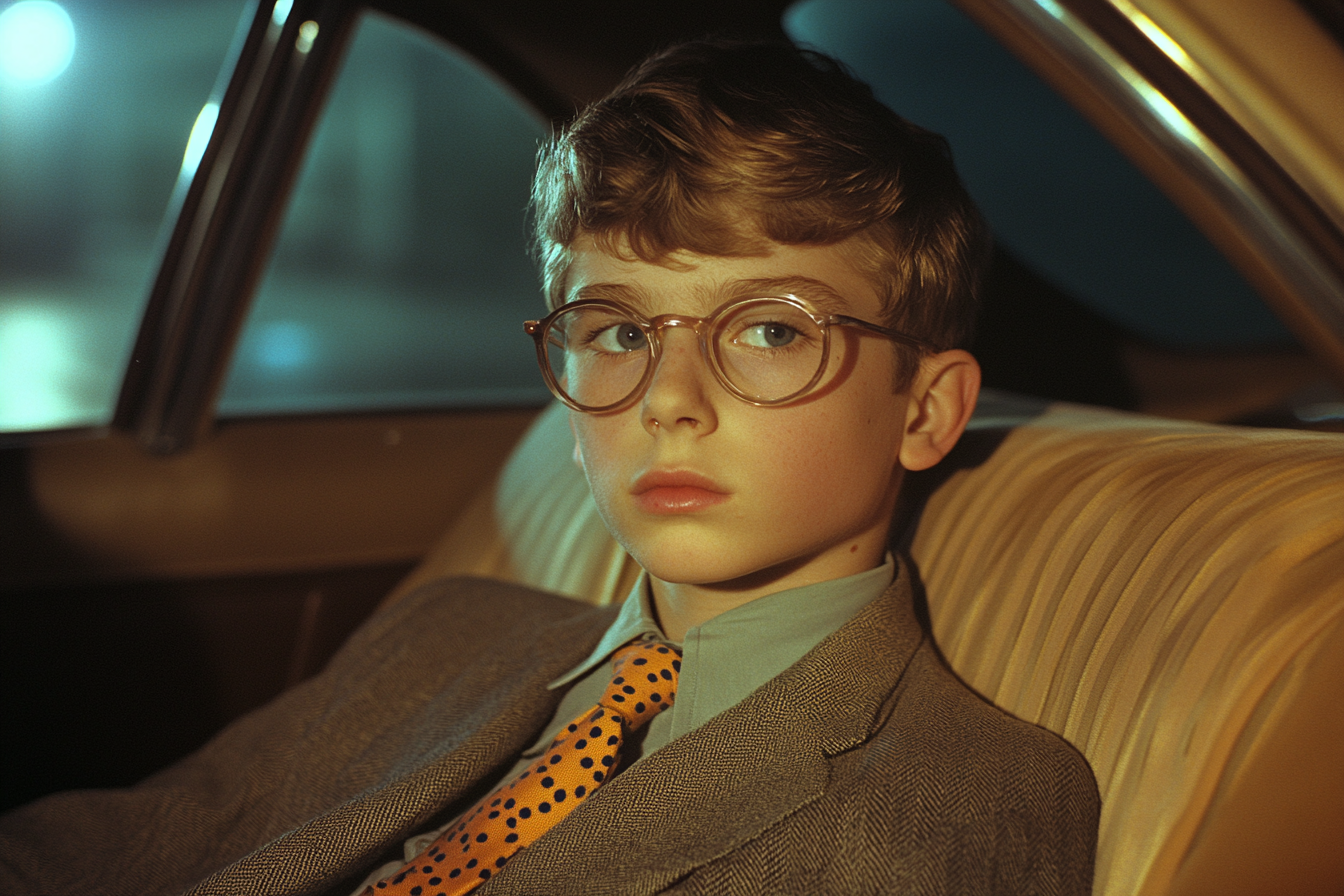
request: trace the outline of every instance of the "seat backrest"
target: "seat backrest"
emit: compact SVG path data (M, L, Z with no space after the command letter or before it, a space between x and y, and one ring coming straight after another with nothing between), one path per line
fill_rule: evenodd
M1095 891L1100 894L1344 892L1344 577L1344 436L1207 426L1063 404L996 415L992 400L939 474L909 483L927 495L907 543L925 590L934 637L956 673L996 705L1064 736L1087 756L1103 799ZM476 574L518 581L600 604L623 598L638 570L605 531L577 466L563 409L556 405L541 415L500 475L399 592L440 574Z

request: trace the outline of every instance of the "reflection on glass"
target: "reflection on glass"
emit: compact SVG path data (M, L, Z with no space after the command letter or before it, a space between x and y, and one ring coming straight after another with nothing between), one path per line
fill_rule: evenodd
M281 27L285 24L292 9L293 0L277 0L273 8L271 20L275 26Z
M299 32L296 42L296 49L299 53L304 54L308 53L311 49L319 31L319 25L314 21L309 20L304 22L300 25Z
M206 149L218 117L219 107L216 102L208 102L202 108L192 128L184 154L179 178L188 179L194 175Z
M524 216L536 148L545 127L520 101L469 58L405 26L371 13L362 19L309 149L269 268L243 332L218 408L225 415L478 405L541 404L550 397L537 373L531 341L521 334L521 320L542 314L543 303L527 250Z

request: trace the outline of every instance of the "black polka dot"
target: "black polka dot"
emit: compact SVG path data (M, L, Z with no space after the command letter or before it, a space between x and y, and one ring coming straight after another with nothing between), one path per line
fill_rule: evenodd
M626 694L632 695L636 693L636 688L631 685L625 685L621 690Z
M575 742L574 747L577 750L581 750L585 748L588 743L586 739L580 739Z
M505 838L505 842L510 843L514 843L519 839L519 835L516 833L509 833Z
M548 775L547 777L542 779L540 783L544 787L549 788L554 787L555 783L554 779Z
M577 724L571 723L568 727L568 731L571 733L575 732L578 728Z
M490 819L494 819L499 817L501 813L497 810L492 810L487 817Z
M452 879L458 877L461 873L461 869L456 868L449 872L449 878Z
M633 665L644 665L648 662L647 658L642 657L638 657L633 660Z
M557 789L554 793L554 798L557 803L563 802L566 798L566 791L563 789Z
M602 728L594 726L589 733L589 736L595 738L600 736L602 732Z
M551 807L550 803L543 801L537 807L540 812L544 814L550 812L552 807Z
M646 709L646 705L642 702L637 702L635 706L635 710L636 714L640 714L644 713Z
M517 824L517 818L511 817L506 820L506 825L510 828L516 828Z
M662 698L660 694L655 692L650 695L651 702L660 703L662 702Z
M673 660L672 665L673 669L679 672L681 668L681 664L680 660Z
M656 648L657 652L663 654L667 654L670 649L665 646L660 646Z
M433 867L429 865L425 865L421 870L427 874L433 872Z
M659 677L654 673L649 673L647 676L648 681L652 683L657 683Z
M504 804L504 809L512 809L515 805L515 801L513 798L509 798Z
M561 754L555 754L550 757L549 763L553 765L559 763L561 760Z
M575 788L575 797L580 798L584 797L587 792L586 786L580 785Z
M601 771L594 771L593 776L594 780L600 783L604 777L604 773Z
M409 892L411 896L421 896L422 891L422 887L417 885L411 888Z
M618 676L612 679L612 684L622 684L626 681L623 676Z
M530 808L524 807L518 813L520 818L525 819L530 818L532 813Z
M672 675L670 671L666 669L660 670L660 676L665 680L672 680Z
M491 873L489 869L482 869L479 873L479 877L484 880L485 879L489 879Z
M478 859L473 858L468 861L465 867L468 869L474 868L478 863Z
M507 860L507 857L498 857L495 863L496 867L503 867Z
M602 765L609 767L614 763L613 757L609 756L603 756L601 760Z
M488 834L482 832L477 835L475 839L476 843L485 843L488 839Z
M594 764L594 760L590 757L584 756L580 761L581 766L586 769L591 768Z
M625 698L622 694L614 694L610 696L612 700L619 703L624 702Z
M607 743L610 746L615 746L620 743L620 739L617 735L613 735L608 738Z
M500 798L496 798L495 800L490 803L491 808L499 806L502 800Z
M442 882L442 878L437 876L436 876L429 879L428 884L432 886L436 886Z

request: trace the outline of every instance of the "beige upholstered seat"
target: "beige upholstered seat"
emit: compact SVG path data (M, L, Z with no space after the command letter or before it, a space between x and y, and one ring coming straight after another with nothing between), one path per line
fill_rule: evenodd
M1237 893L1344 893L1344 436L1195 425L1068 405L1016 407L991 400L943 470L909 483L925 501L902 531L926 590L935 638L954 669L977 690L1009 711L1063 735L1088 756L1103 799L1096 894ZM561 408L545 412L513 455L497 486L485 491L407 584L442 574L470 573L516 580L600 603L623 597L637 570L604 530L572 456L572 442Z

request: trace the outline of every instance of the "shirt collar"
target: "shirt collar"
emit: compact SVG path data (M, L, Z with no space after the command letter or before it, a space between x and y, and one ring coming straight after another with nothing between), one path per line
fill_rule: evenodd
M684 647L728 660L739 651L750 651L756 668L769 673L739 695L738 699L790 666L888 588L895 575L895 563L889 552L881 566L850 576L776 592L741 605L687 631ZM654 617L647 572L642 571L621 607L620 612L592 652L581 663L548 685L553 690L567 685L608 661L611 655L623 645L637 639L671 641L662 632Z

